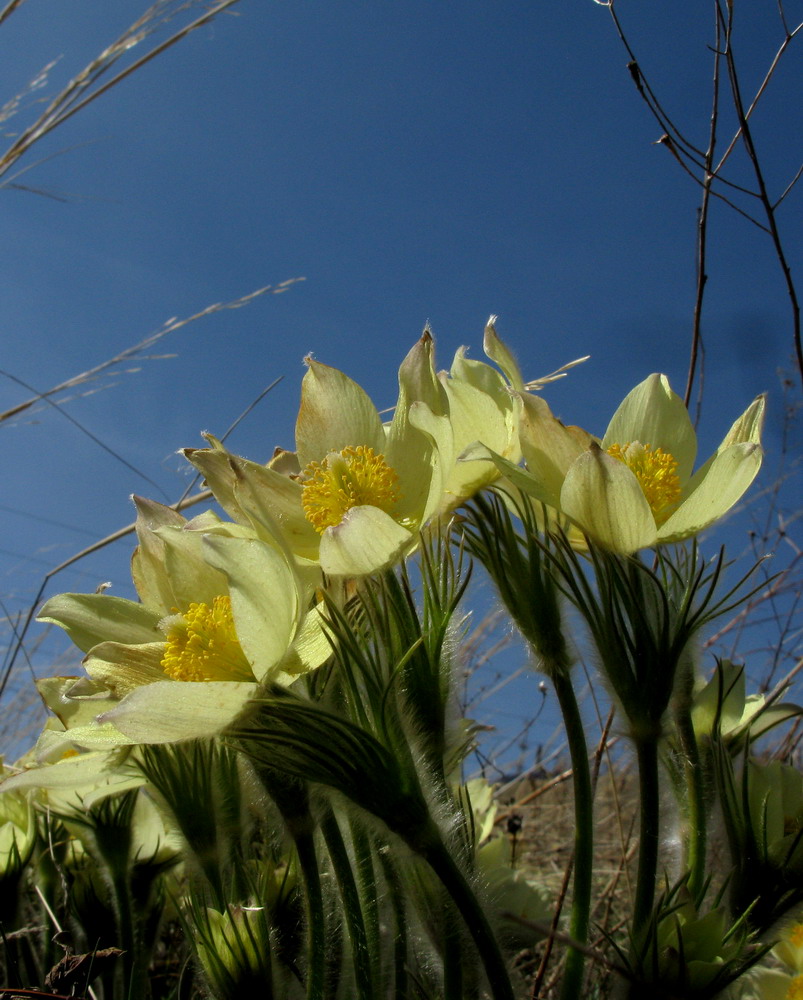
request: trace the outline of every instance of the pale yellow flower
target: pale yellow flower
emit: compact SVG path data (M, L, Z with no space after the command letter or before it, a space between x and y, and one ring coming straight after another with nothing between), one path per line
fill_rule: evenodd
M497 336L491 317L485 332L485 350L498 367L468 359L460 348L449 372L435 372L433 340L427 330L406 356L398 371L399 393L392 419L385 423L364 390L341 371L308 358L296 428L296 452L279 450L267 467L231 454L214 437L207 435L211 448L184 451L190 462L201 471L220 504L237 523L251 527L263 539L292 553L296 559L318 565L330 577L359 577L386 568L414 549L421 531L500 475L489 462L458 461L466 447L480 438L509 462L519 461L519 394L563 375L563 370L526 386L510 351Z
M62 626L85 653L86 676L66 684L61 693L62 742L102 750L121 744L166 742L214 734L226 727L265 681L288 683L326 659L330 650L317 609L309 609L317 576L300 571L284 554L240 526L226 524L210 513L188 521L160 504L137 499L139 547L133 561L133 574L141 603L102 594L63 594L48 600L38 618Z
M631 391L615 412L601 441L579 427L568 427L555 418L544 401L537 396L522 397L521 442L526 471L505 462L490 449L474 448L469 457L490 459L519 489L563 514L575 526L605 548L624 553L659 544L677 542L697 534L717 521L740 499L759 471L763 455L760 443L765 398L758 397L732 427L719 447L703 466L693 473L697 447L696 434L682 400L672 391L665 376L653 374Z

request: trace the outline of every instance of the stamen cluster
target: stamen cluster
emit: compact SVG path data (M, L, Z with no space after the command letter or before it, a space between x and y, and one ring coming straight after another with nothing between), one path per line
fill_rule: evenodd
M190 604L185 613L172 621L168 630L166 646L161 665L168 678L181 681L254 681L254 675L237 638L230 599L226 594L214 598L211 605L202 602Z
M304 471L305 483L302 494L302 504L306 518L321 535L327 528L340 524L347 511L358 506L373 506L391 515L399 500L398 475L381 454L376 454L370 446L355 446L331 453L321 462L311 462Z
M671 454L658 447L653 449L650 444L643 445L639 442L633 442L625 445L613 444L607 450L608 454L621 461L633 472L658 523L662 523L671 513L680 498L681 486L677 472L678 462Z

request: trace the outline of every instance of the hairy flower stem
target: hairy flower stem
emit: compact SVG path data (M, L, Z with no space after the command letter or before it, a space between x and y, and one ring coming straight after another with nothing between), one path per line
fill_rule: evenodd
M569 929L570 937L581 946L587 943L591 901L591 890L593 870L593 797L587 745L578 704L568 669L557 669L551 674L564 721L573 773L575 826L574 845L574 875L572 905ZM562 1000L571 1000L581 995L585 956L579 948L569 947L567 955L561 993Z
M707 822L700 759L695 735L690 718L678 719L678 730L684 754L684 776L686 781L689 830L687 848L687 865L689 872L688 888L693 898L697 899L704 887L706 876Z
M658 857L660 811L659 792L658 749L657 738L651 735L644 735L635 740L639 777L640 807L640 826L639 855L633 923L634 936L647 927L652 917Z
M142 948L136 926L137 922L127 871L113 875L111 880L118 927L119 945L122 951L122 984L125 997L138 1000L149 995L147 972L147 961L143 961Z
M295 847L303 882L306 908L308 945L307 1000L322 1000L325 994L327 945L323 895L314 837L315 821L310 811L306 785L269 767L256 767L257 773L281 814Z
M438 835L427 837L427 842L416 849L430 865L451 897L458 911L462 916L476 946L487 977L493 1000L515 1000L511 983L497 940L494 935L485 912L451 853Z
M444 895L441 906L441 919L443 930L443 965L444 969L443 988L444 1000L464 1000L463 969L463 935L458 916L450 899Z
M693 677L692 671L685 671L679 678L679 699L673 713L675 725L683 758L683 769L686 788L686 811L688 826L685 863L689 873L688 887L693 899L697 900L703 889L706 877L707 824L703 768L701 757L691 716Z
M349 823L349 827L354 854L355 868L361 906L364 919L369 958L371 963L371 973L375 982L380 982L382 974L382 955L379 904L380 897L373 860L370 838L361 824L352 818Z
M408 957L407 953L408 937L405 901L400 875L388 852L380 850L377 854L388 890L390 907L393 915L393 993L388 995L393 1000L406 1000L408 993Z
M292 833L304 884L306 905L308 941L307 1000L322 1000L324 992L326 961L326 933L322 889L313 835L311 831L300 831Z
M371 958L360 896L344 840L335 815L328 809L321 822L321 828L333 866L343 903L343 907L351 945L351 952L354 969L356 997L360 1000L371 1000L375 996L372 979Z

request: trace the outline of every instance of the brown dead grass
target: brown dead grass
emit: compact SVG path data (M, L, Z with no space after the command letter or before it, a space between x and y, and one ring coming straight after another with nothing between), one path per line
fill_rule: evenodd
M507 831L513 843L515 863L534 881L543 886L556 902L556 917L561 917L560 929L551 941L548 934L535 946L520 953L516 964L527 983L527 996L537 1000L552 1000L558 995L565 951L565 941L560 932L565 926L571 899L571 863L575 824L571 772L564 771L549 778L523 779L503 800L497 823ZM593 890L592 931L589 945L597 957L590 957L587 966L587 997L608 997L611 992L613 974L609 966L617 957L606 936L610 934L622 941L626 917L632 908L632 869L636 855L637 799L635 784L629 768L625 767L600 773L595 794L595 880ZM521 826L519 833L511 833L520 820Z

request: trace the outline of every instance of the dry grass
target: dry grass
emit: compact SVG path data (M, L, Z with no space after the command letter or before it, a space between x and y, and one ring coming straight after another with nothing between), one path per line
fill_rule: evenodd
M636 853L634 830L638 812L635 782L627 765L602 772L598 781L595 799L595 840L596 870L593 891L592 931L587 976L588 996L609 996L612 976L610 966L616 957L606 938L607 933L618 935L632 907L631 875ZM566 911L570 898L572 847L575 828L571 772L563 771L548 778L524 779L511 789L497 820L511 837L516 865L541 886L556 900L556 918ZM552 941L547 934L534 948L520 952L516 965L528 982L528 997L550 1000L558 995L563 963L563 935L557 931ZM520 822L520 832L514 832Z

